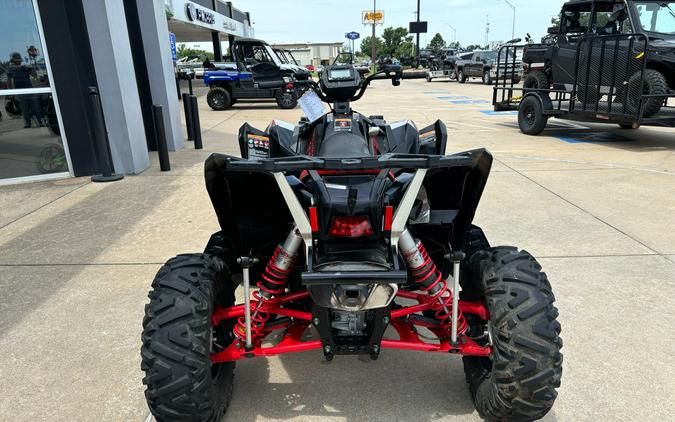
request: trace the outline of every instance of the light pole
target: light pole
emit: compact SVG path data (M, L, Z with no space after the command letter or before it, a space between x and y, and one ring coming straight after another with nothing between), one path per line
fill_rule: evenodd
M455 28L451 25L447 23L445 25L449 27L453 32L453 42L457 42L457 32Z
M373 3L373 21L372 26L371 49L371 58L372 62L371 66L376 66L376 61L377 63L376 56L376 0L374 0Z
M512 39L516 38L515 37L516 14L516 6L513 4L508 0L503 0L508 6L512 8L513 12L513 20L512 35Z

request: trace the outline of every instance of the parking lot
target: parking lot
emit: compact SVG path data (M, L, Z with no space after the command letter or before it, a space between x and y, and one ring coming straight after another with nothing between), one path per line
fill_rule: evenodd
M519 133L514 113L496 114L491 111L492 89L477 82L461 85L453 82L412 80L396 88L379 81L354 108L364 114L382 114L390 121L410 118L421 127L441 118L449 128L448 153L485 147L495 155L493 171L476 218L493 245L516 245L536 255L548 274L558 301L564 346L563 378L558 400L546 421L666 421L675 413L675 138L672 129L643 128L631 131L609 126L552 120L544 136L528 137ZM239 103L224 113L209 110L202 96L200 103L205 150L193 151L192 146L171 155L173 171L161 174L157 164L139 176L130 176L114 184L91 184L87 178L1 187L0 234L0 380L0 419L16 421L143 421L148 414L142 387L139 350L143 307L153 275L164 261L179 253L200 251L218 225L203 185L201 162L213 151L238 155L237 130L245 121L263 129L272 119L298 121L302 110L279 110L274 103ZM234 395L226 421L298 420L477 421L458 357L386 350L376 362L355 357L339 357L327 364L317 352L239 362L236 370Z

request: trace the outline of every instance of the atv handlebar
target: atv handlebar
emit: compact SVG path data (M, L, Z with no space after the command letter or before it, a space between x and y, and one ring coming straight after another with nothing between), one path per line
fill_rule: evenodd
M393 86L400 86L400 79L413 79L407 77L401 70L400 66L387 68L370 75L361 81L359 91L348 101L357 101L362 97L370 84L373 80L384 80L391 79ZM317 95L321 100L327 103L335 101L324 94L320 83L310 80L305 81L296 81L294 85L303 86L309 86Z

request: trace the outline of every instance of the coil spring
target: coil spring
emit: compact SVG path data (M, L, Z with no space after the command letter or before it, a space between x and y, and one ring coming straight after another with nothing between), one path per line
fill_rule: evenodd
M450 331L452 327L452 309L453 293L448 289L447 282L443 280L442 275L429 255L422 243L418 241L417 248L424 262L422 265L416 268L410 270L416 282L421 285L420 290L426 292L431 296L432 304L431 309L435 312L434 316L440 323L442 328L447 331ZM460 309L458 310L457 329L457 334L464 334L468 329L468 324Z
M287 252L280 246L278 246L261 276L261 280L255 285L260 289L252 293L253 298L250 302L251 314L251 328L253 340L259 339L266 336L265 325L272 316L264 310L263 304L273 296L284 293L287 282L295 260L291 258L287 269L280 268L276 264L277 259L282 255L288 256ZM242 342L246 341L246 325L245 316L238 318L236 326L234 327L233 334Z

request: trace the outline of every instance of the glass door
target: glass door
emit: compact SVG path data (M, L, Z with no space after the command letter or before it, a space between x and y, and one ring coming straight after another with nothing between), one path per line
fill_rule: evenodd
M37 7L35 0L0 0L0 84L0 184L9 182L35 180L68 176L71 172L67 147L63 134L55 91L52 86L52 79Z

